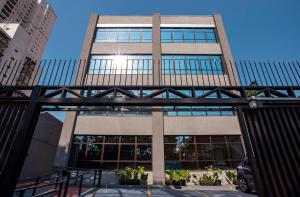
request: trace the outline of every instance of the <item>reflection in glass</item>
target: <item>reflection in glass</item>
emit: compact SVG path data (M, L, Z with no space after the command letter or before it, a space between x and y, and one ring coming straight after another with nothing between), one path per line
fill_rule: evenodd
M135 158L134 159L135 155L135 146L133 145L121 145L120 156L120 160L134 160Z

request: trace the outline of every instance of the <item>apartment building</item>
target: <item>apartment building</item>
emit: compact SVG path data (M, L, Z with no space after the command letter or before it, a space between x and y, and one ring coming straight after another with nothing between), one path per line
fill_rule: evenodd
M5 76L0 76L4 78L1 82L5 84L9 79L7 75L11 75L17 72L13 68L21 62L24 64L25 70L31 70L26 67L39 63L52 29L54 23L56 19L55 13L50 6L45 0L5 0L0 2L0 31L4 36L2 38L4 44L1 45L0 52L1 65L0 69L4 70ZM27 73L29 77L34 71ZM18 73L22 73L22 69L19 69ZM20 83L20 81L16 83Z
M127 166L144 166L153 173L154 184L164 184L164 169L188 169L193 170L202 169L206 166L212 165L224 168L234 168L244 157L244 152L241 140L241 134L238 121L234 111L223 111L217 107L213 110L207 110L203 107L158 107L109 107L103 108L95 106L93 111L68 112L63 127L55 162L56 166L68 166L86 168L101 168L105 170L112 170L121 169ZM210 16L162 16L158 13L151 16L104 16L93 14L90 18L80 58L89 61L80 68L78 75L84 75L87 83L95 85L130 86L140 87L147 86L195 86L195 81L199 86L211 85L213 80L215 86L234 85L240 83L235 77L236 68L230 64L233 60L221 17L217 14ZM147 95L152 93L147 91L137 92L133 90L131 94L140 94ZM205 94L200 91L195 94ZM183 90L184 94L191 94Z

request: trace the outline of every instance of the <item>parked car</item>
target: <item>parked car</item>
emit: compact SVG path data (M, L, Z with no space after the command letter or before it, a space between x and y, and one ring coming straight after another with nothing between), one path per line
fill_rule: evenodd
M237 175L238 183L239 187L242 192L246 192L247 193L252 191L252 189L255 189L255 186L253 174L251 167L248 162L248 160L244 160L244 161L240 163L237 167Z

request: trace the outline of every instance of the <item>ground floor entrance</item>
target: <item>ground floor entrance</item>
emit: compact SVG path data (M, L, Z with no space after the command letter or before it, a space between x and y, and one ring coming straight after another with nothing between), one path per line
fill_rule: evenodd
M105 170L112 170L123 169L127 166L131 167L144 166L146 170L152 170L152 162L154 162L152 156L152 148L156 144L152 144L152 135L139 136L97 135L74 135L69 162L69 167L84 168L90 168L95 169L99 168ZM177 169L200 170L210 165L223 169L231 169L236 167L245 157L244 151L240 135L164 135L164 150L160 150L164 153L164 165L165 169Z

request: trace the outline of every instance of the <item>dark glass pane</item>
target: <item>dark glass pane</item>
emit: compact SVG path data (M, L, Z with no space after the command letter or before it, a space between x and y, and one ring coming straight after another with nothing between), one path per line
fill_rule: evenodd
M228 159L228 155L227 151L226 144L213 144L212 147L213 156L214 160L226 160Z
M232 136L226 136L227 141L228 143L231 142L236 142L241 143L241 137L237 135L236 136L234 135Z
M121 137L117 136L105 136L105 143L119 143L119 138Z
M117 163L115 162L103 162L103 169L106 170L113 170L117 169Z
M105 137L101 136L87 136L87 141L90 143L102 143L103 142L103 138Z
M219 168L224 169L232 167L231 166L230 162L228 161L214 161L213 164L213 166Z
M169 144L165 144L164 147L165 160L179 160L179 147L177 145Z
M136 166L137 168L136 163L130 163L124 162L120 162L119 165L119 169L125 169L125 167L136 168Z
M181 162L179 161L168 161L166 162L165 163L165 169L175 169L173 170L177 169L181 169Z
M204 135L202 136L195 136L196 140L196 143L210 143L210 136L206 136Z
M203 170L204 170L205 167L208 167L212 165L213 164L212 161L199 161L198 164L199 164L199 168Z
M212 160L212 154L211 145L207 144L198 144L197 146L198 156L198 160Z
M219 135L221 136L215 135L213 136L211 136L212 143L224 143L225 141L225 136Z
M99 160L101 159L102 145L98 144L88 144L87 153L87 160Z
M120 158L120 160L134 160L135 158L134 159L135 155L135 145L121 145Z
M244 154L242 144L238 143L233 143L235 144L228 144L228 146L231 158L232 159L242 160L244 158Z
M152 158L152 146L150 145L139 145L138 144L136 153L137 155L137 160L151 160Z
M176 143L177 141L177 136L164 136L164 143Z
M76 163L78 163L78 160L83 160L85 159L86 145L80 144L73 144L72 147L70 157L70 165L72 166L76 166Z
M195 147L195 145L193 144L189 144L191 145L185 144L187 145L182 145L181 148L181 159L184 160L190 161L191 160L197 160L196 152Z
M193 170L197 169L197 163L195 162L181 162L181 168L184 169L189 170Z
M87 136L74 136L74 142L86 142L87 140Z
M135 143L135 136L122 136L121 138L121 142L124 143Z
M137 136L137 143L151 143L152 141L152 136Z
M113 145L107 144L105 145L104 146L104 160L117 160L118 158L118 145Z

